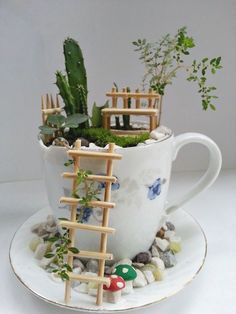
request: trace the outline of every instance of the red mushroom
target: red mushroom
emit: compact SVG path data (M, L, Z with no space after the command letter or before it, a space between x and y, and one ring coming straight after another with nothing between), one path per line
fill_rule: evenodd
M108 276L109 279L110 277L110 285L108 286L104 285L103 288L106 292L107 300L107 302L112 303L117 303L121 297L121 291L125 286L125 282L123 278L119 276L115 275Z

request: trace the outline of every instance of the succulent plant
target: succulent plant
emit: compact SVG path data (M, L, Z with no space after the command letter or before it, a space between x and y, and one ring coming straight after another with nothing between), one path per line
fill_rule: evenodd
M60 94L63 99L65 104L64 109L67 115L68 116L77 113L88 115L87 98L88 93L87 86L87 78L82 51L79 45L75 40L71 38L67 38L64 42L63 50L65 59L66 75L59 71L56 72L56 84L59 88ZM84 128L89 127L88 120L80 126Z

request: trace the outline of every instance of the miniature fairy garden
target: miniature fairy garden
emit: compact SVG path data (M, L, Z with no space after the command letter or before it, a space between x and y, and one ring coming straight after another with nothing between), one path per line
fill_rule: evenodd
M160 125L163 97L167 88L181 69L187 73L187 81L196 83L201 99L201 104L204 110L210 109L215 110L214 100L218 97L214 95L215 87L207 84L207 74L214 73L221 68L221 58L204 58L199 61L194 60L187 66L184 59L195 45L193 38L187 35L187 29L183 27L177 31L176 36L166 35L158 42L151 43L144 39L138 39L133 44L145 69L141 87L132 91L130 87L119 89L116 82L106 96L111 99L111 105L108 100L100 107L95 102L89 114L87 76L80 45L73 39L69 38L65 40L63 45L66 74L56 71L56 84L60 93L54 97L47 95L42 97L42 123L40 127L40 139L47 148L51 146L67 148L68 160L63 167L73 168L73 172L63 172L63 178L72 180L70 195L61 195L60 202L68 206L71 216L57 220L49 214L46 221L32 227L32 231L35 235L29 244L39 265L47 271L51 279L60 283L65 282L65 301L69 301L71 288L75 291L97 296L97 305L101 305L103 295L106 302L117 303L121 296L133 292L133 288L141 288L156 281L164 280L168 268L174 267L177 262L176 254L181 251L181 238L176 234L175 226L167 220L157 233L150 248L137 254L132 259L112 260L112 253L106 253L107 234L115 232L114 226L108 226L110 208L114 208L116 204L112 202L112 191L119 193L120 182L113 172L113 161L122 160L122 149L129 147L144 146L163 141L173 135L171 130ZM101 232L100 250L96 252L84 251L75 246L76 229ZM83 158L104 160L106 164L106 173L94 173L89 169L81 169L80 165ZM151 201L157 199L161 192L161 186L167 179L158 177L155 182L147 186L147 198ZM96 207L101 209L101 225L97 226L89 224L91 218L95 213ZM137 116L142 118L134 120Z

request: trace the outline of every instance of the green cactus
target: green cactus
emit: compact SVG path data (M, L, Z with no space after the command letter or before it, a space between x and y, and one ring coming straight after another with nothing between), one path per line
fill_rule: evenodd
M130 124L130 116L128 115L124 115L122 116L123 122L123 126L125 130L133 129L132 128L132 126ZM131 108L131 98L128 98L128 108ZM130 88L128 87L126 88L127 92L130 92Z
M107 108L109 107L109 103L107 100L106 103L102 106L97 106L95 102L94 102L92 110L92 118L91 116L92 127L97 128L103 127L102 126L102 109Z
M75 113L88 114L87 101L87 96L88 92L87 87L87 79L86 70L84 64L83 54L79 45L75 40L71 38L67 38L64 42L63 49L65 60L65 64L67 76L58 71L56 73L56 84L58 87L65 104L64 108L67 114L70 115ZM81 127L89 127L89 124L87 120Z

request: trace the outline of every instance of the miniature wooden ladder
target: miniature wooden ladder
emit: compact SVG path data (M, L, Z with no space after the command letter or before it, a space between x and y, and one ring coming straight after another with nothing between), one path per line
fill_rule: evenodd
M105 182L104 201L91 201L88 206L95 207L99 207L103 209L102 224L101 226L78 223L76 220L77 207L79 203L80 199L71 197L61 197L60 202L70 205L71 212L70 221L60 221L60 225L69 229L69 238L71 242L70 244L73 248L75 244L76 229L99 232L101 233L100 244L100 252L82 251L76 254L69 252L68 255L68 264L73 267L73 257L82 257L98 259L99 261L99 265L98 276L90 276L74 274L73 272L69 273L70 280L67 280L65 284L65 302L68 303L71 297L71 280L77 280L83 282L94 282L98 284L96 305L101 305L103 300L103 284L109 285L109 279L104 276L105 260L113 259L112 254L106 252L107 248L107 235L115 232L115 229L108 227L109 219L109 209L115 207L115 203L110 203L111 193L111 184L117 181L116 177L112 176L113 168L113 161L122 159L122 155L114 153L114 144L110 142L108 152L103 152L85 151L80 149L81 145L81 141L77 140L75 144L75 149L68 151L68 155L74 159L74 173L63 173L63 177L66 178L73 179L72 189L76 191L77 185L77 174L80 167L80 158L89 158L102 159L106 160L106 175L88 175L87 180L101 182Z

